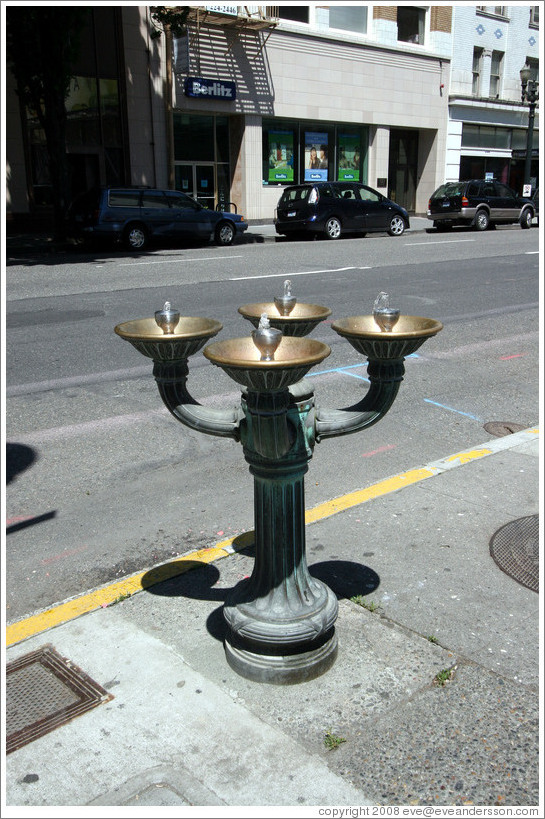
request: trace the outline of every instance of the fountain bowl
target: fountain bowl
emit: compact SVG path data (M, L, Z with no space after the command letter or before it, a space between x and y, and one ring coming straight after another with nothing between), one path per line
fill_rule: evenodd
M416 351L427 339L437 334L443 327L442 323L434 319L401 314L393 329L387 332L380 329L372 315L354 316L337 320L332 323L332 329L347 340L360 353L373 360L402 359Z
M275 392L286 389L301 380L315 364L319 363L327 357L331 351L328 345L313 339L284 336L281 341L271 361L262 361L259 352L250 336L215 342L205 347L202 354L214 364L220 367L236 382L254 392Z
M320 305L308 304L297 302L288 316L281 314L274 301L261 303L247 304L238 308L239 313L257 327L262 314L266 313L271 327L281 330L284 336L294 336L298 337L305 336L313 330L317 325L331 314L331 309Z
M119 336L128 341L142 354L156 361L165 362L185 359L199 351L206 343L222 329L223 325L219 322L208 318L181 316L173 333L164 334L162 329L153 318L137 319L117 325L114 329Z

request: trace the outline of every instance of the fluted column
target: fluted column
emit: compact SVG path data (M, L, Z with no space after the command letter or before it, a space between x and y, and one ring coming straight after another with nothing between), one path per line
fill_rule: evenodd
M223 609L228 629L226 640L227 660L237 672L254 680L276 683L298 682L317 676L329 668L336 656L337 644L334 628L338 607L336 596L325 584L310 575L306 562L304 479L312 453L305 416L313 409L313 401L298 402L290 398L286 413L286 421L293 437L292 448L283 456L268 458L256 451L253 433L260 425L248 410L251 399L244 404L250 419L244 441L244 453L254 479L255 564L251 577L236 586ZM258 406L263 407L263 393Z

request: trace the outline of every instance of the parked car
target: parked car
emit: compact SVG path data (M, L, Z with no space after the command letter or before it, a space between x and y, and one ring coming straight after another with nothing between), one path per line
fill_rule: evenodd
M401 236L410 226L409 216L406 210L377 191L361 183L355 182L327 182L323 181L290 186L285 188L278 202L274 220L276 232L282 235L291 236L308 233L323 234L330 239L339 239L344 233L358 233L365 236L367 232L386 232L393 236Z
M111 239L122 242L130 250L145 250L152 238L176 238L209 241L212 237L216 244L225 246L232 244L236 236L242 234L248 227L242 216L234 213L213 211L205 208L193 199L180 191L130 187L104 187L92 189L76 198L69 208L67 218L67 233L69 238L93 240Z
M482 231L497 224L507 224L520 223L521 227L526 229L531 227L535 209L531 199L519 196L510 188L500 182L474 179L468 181L448 182L440 186L433 194L428 202L427 218L433 221L433 226L440 230L447 230L456 225L466 225Z

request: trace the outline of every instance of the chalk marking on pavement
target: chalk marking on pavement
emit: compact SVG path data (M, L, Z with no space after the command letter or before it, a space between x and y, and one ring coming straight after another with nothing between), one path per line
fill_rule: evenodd
M91 611L106 607L118 601L166 580L180 575L193 568L197 568L225 557L251 545L254 541L254 531L249 531L220 541L210 548L198 550L163 564L151 568L68 600L16 622L6 627L6 647L26 639ZM491 441L481 447L461 452L430 463L424 467L410 470L386 479L364 489L349 493L318 505L305 512L305 523L311 524L376 498L386 495L492 454L538 439L539 427L533 427Z
M430 399L424 398L423 400L426 402L455 413L471 418L483 424L483 419L477 416L470 413L464 412L440 403L434 401Z

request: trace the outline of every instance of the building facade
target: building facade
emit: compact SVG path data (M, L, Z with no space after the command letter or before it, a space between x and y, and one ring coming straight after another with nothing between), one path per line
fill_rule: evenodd
M430 189L442 172L445 147L448 99L443 87L449 71L451 9L447 7L425 7L402 27L404 8L355 5L350 7L321 7L315 6L267 8L261 16L263 28L237 27L224 5L221 12L193 15L184 57L175 68L174 129L176 184L199 198L211 188L215 162L216 197L223 202L222 186L249 219L271 218L282 186L308 179L333 179L350 178L366 182L415 212L425 210ZM217 133L229 133L229 170L224 157L212 156L212 135L215 129L215 152L223 142ZM309 168L311 155L321 156L322 168ZM222 89L230 83L233 97L222 96ZM204 94L195 82L199 77L205 81ZM205 191L199 185L199 177L205 181ZM208 171L203 171L200 162L207 163Z
M533 79L538 79L540 46L539 29L539 6L519 4L511 6L455 6L453 10L453 41L449 103L449 118L444 180L480 178L490 175L522 193L527 142L528 106L521 103L520 69L527 63L531 68ZM532 148L531 179L533 190L537 186L539 158L539 115L536 109Z
M510 130L510 157L493 156L515 162L527 115L515 85L524 59L538 53L538 29L525 18L524 36L517 34L517 56L505 55L500 86L502 97L490 108L493 57L484 57L478 96L472 93L471 64L475 39L487 54L493 44L515 43L515 28L523 18L518 9L511 15L446 6L390 6L369 4L288 6L243 6L237 5L191 6L187 36L170 41L165 35L153 40L149 6L91 6L82 51L67 101L69 128L67 150L71 166L73 195L95 184L127 184L177 188L190 194L210 208L236 209L250 220L270 220L284 185L311 179L354 179L369 184L415 213L424 213L430 193L447 178L457 178L480 149L467 140L484 138L483 125ZM47 211L49 197L45 140L38 123L21 113L9 74L6 108L7 218ZM511 67L524 55L513 77Z

